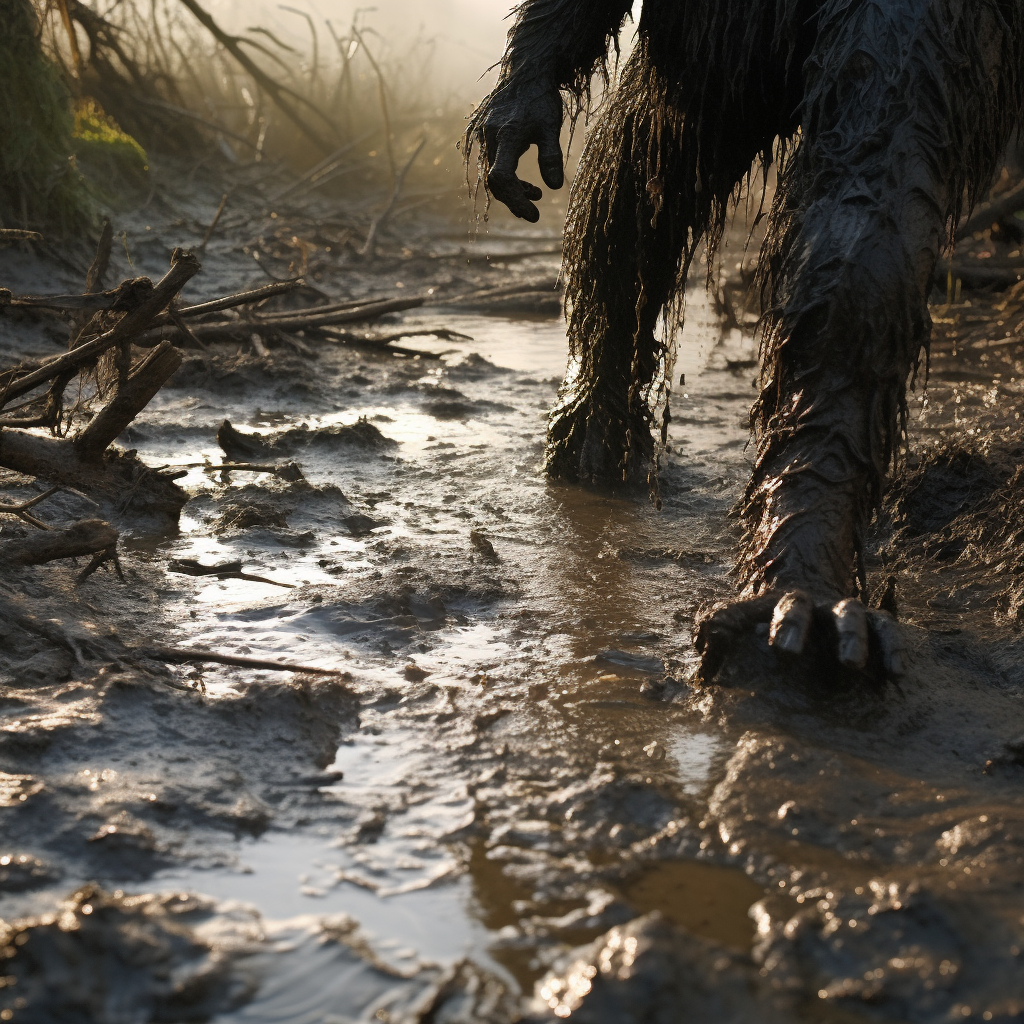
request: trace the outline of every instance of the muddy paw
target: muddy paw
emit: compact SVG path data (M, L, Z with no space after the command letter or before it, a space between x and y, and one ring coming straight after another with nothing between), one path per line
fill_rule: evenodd
M904 646L898 625L889 613L867 607L854 597L835 602L817 600L801 590L783 592L772 592L756 598L716 606L697 619L694 643L702 657L697 680L706 683L712 682L740 638L752 632L766 632L770 647L780 659L811 658L833 663L846 670L883 679L899 679L905 672Z

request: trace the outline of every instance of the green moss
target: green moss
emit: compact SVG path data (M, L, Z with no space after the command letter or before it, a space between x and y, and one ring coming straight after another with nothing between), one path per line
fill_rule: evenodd
M111 191L111 184L117 185L126 179L129 183L139 183L149 170L147 156L141 145L121 128L94 100L86 99L76 104L74 114L73 145L75 153L89 177L96 180L98 190L105 193Z
M58 68L42 53L37 15L30 0L0 0L0 133L0 223L7 227L23 227L58 236L76 234L86 229L91 220L89 196L75 162L72 145L73 121L69 95Z

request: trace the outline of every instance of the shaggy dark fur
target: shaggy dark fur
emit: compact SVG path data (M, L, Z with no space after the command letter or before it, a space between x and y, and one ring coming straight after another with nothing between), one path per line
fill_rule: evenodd
M586 144L570 207L565 248L568 329L573 360L549 428L548 471L554 477L602 482L638 477L652 464L654 410L664 388L669 360L666 339L656 336L663 312L670 330L680 314L686 273L701 243L715 253L731 201L751 174L777 162L779 180L759 265L764 313L762 389L752 415L759 456L742 508L747 530L738 570L745 596L795 589L833 599L863 592L860 548L904 427L906 386L930 334L926 295L936 259L964 207L987 187L1024 108L1024 0L645 0L635 49ZM531 104L557 87L571 116L588 103L587 84L630 9L623 1L527 0L518 11L499 84L472 120L467 140L480 143L483 169L493 168L496 145L523 152L532 140ZM504 173L501 200L517 188L515 175ZM523 195L536 200L540 190L523 184ZM549 185L561 183L544 165L541 169Z

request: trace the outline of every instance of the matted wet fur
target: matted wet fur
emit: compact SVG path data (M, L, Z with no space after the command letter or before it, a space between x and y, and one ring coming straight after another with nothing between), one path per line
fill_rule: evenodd
M713 257L731 204L744 183L778 163L779 182L758 269L764 309L761 392L752 414L759 458L741 509L747 530L737 572L748 595L782 583L832 592L861 593L863 535L904 427L907 383L930 334L927 294L935 260L960 214L991 182L1001 153L1020 120L1024 58L1024 3L1018 0L713 0L700 3L646 0L635 48L587 143L573 192L566 231L567 324L573 360L549 427L547 470L554 477L602 482L643 478L655 459L651 427L671 374L669 339L682 312L683 287L692 260L702 243ZM519 7L498 87L471 121L467 140L480 142L487 165L485 122L503 96L557 80L571 115L589 102L587 83L630 8L621 1L582 5L576 0L532 0Z

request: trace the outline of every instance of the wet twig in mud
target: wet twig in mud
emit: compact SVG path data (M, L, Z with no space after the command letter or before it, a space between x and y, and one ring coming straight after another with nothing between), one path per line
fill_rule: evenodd
M97 458L123 431L148 404L182 363L182 354L168 342L163 342L134 367L113 398L94 418L73 443L81 457L86 460Z
M202 349L207 347L202 341L196 337L187 323L177 310L172 307L167 312L168 317L174 325L181 333L194 347Z
M155 315L161 312L200 269L200 264L192 254L174 250L171 268L162 280L152 287L151 291L112 328L103 334L61 355L54 357L35 367L16 367L0 375L0 408L44 383L70 370L78 371L93 363L99 355L126 342L135 342L138 335L147 328Z
M375 319L388 313L405 311L425 305L428 300L426 296L414 296L408 298L379 301L328 312L323 312L324 307L317 307L285 313L266 315L254 315L250 318L195 325L190 329L200 341L225 340L250 340L254 331L284 331L309 330L346 323L355 323ZM133 339L135 344L145 347L180 338L180 333L175 326L163 326Z
M450 296L436 296L433 304L446 307L456 305L531 294L543 294L549 296L560 295L557 281L553 281L550 285L538 283L526 283L519 285L482 289Z
M225 655L202 649L191 649L160 647L141 649L139 653L156 660L174 664L203 663L205 662L237 667L292 672L298 674L330 676L338 677L345 674L342 670L292 664L262 659L231 655Z
M228 463L219 465L210 465L206 463L193 463L178 467L182 469L201 468L205 471L226 473L234 471L272 474L288 482L295 482L304 479L300 466L293 461L283 464ZM0 511L4 511L1 506Z
M206 230L198 249L198 256L201 260L205 254L206 248L210 240L220 221L226 207L230 193L227 192L223 194L217 209L213 218Z
M371 224L366 240L363 245L358 251L361 256L373 255L377 236L393 212L398 201L406 178L411 168L426 144L426 137L423 137L395 179L392 194L386 207Z
M337 128L323 112L299 94L275 81L247 56L239 45L247 40L227 34L218 26L210 14L194 0L179 0L214 37L238 62L275 104L309 140L325 153L331 153L334 148L299 112L292 100L305 106L337 133Z
M22 241L34 241L39 242L43 241L43 235L38 232L25 229L20 229L0 228L0 244L7 242Z
M240 306L258 303L268 298L287 293L301 287L304 282L302 277L268 285L182 308L176 310L181 317L195 317ZM165 315L156 319L157 325L163 321Z
M86 568L76 577L75 586L80 586L103 565L108 562L112 564L121 583L127 583L118 555L116 545L104 550L100 551L95 554Z
M52 529L23 538L17 538L0 542L0 563L12 567L23 567L42 564L56 560L107 551L115 547L119 536L117 530L108 523L101 520L84 520L64 529Z
M175 559L168 564L168 571L180 574L196 577L215 577L219 579L235 579L272 585L295 590L297 585L273 580L269 578L244 572L241 562L222 563L218 565L207 566L192 559Z
M431 336L456 339L465 337L453 332L442 333L414 329L381 336L326 329L314 331L314 335L336 343L406 356L418 356L428 359L440 359L444 353L436 353L394 345L393 341L405 338L420 336Z
M24 502L14 505L0 503L0 513L13 515L32 525L45 530L50 530L49 526L36 518L28 514L28 510L44 501L62 489L58 486L54 486L37 496Z

